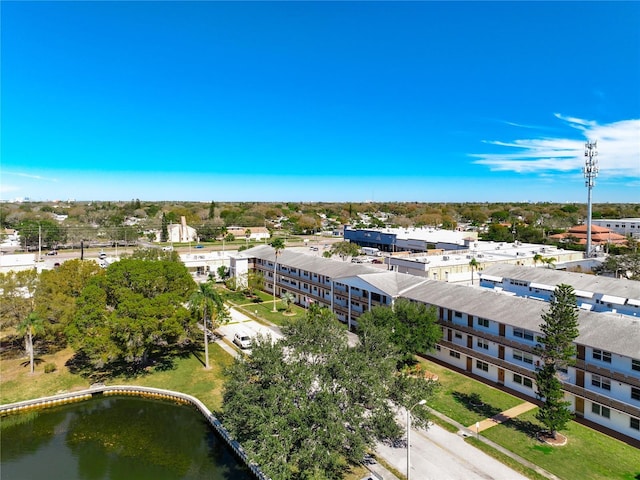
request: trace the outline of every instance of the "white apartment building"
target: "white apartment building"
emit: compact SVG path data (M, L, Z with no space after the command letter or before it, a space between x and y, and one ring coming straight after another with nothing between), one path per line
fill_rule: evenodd
M348 263L285 250L278 256L275 289L278 296L286 291L293 294L297 304L306 306L314 302L331 309L341 321L355 328L358 316L377 305L392 305L399 297L436 307L444 337L435 350L427 355L470 374L476 375L497 386L512 389L535 400L535 368L539 360L533 352L540 332L541 316L548 306L544 301L502 294L493 290L452 284L364 265ZM565 394L577 416L600 426L603 431L618 432L640 443L640 320L632 316L579 310L579 337L575 340L578 352L576 365L568 369L563 379ZM275 252L270 246L259 246L242 252L231 259L231 271L261 271L265 278L265 290L273 292Z

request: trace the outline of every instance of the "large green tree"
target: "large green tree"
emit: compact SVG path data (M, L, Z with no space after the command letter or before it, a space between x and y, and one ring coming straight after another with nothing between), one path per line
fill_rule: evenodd
M341 242L337 242L332 244L330 251L332 255L338 255L343 261L347 259L345 258L358 256L360 252L360 246L356 244L346 241Z
M147 366L152 358L170 355L176 350L190 342L196 335L195 323L185 305L196 286L185 266L176 261L158 260L124 259L109 266L105 275L92 277L78 299L78 307L73 321L67 329L69 340L78 354L78 358L86 359L93 368L113 371L118 368L137 369Z
M397 299L392 308L383 306L376 306L358 318L358 331L370 324L382 329L388 330L390 338L402 356L402 363L411 363L415 354L425 354L433 349L442 336L442 332L437 322L437 312L435 307L430 307L424 304L410 301L406 299Z
M19 271L11 271L4 273L0 273L0 290L2 293L2 297L0 301L0 328L15 327L34 310L34 295L39 281L39 277L35 269Z
M579 336L578 323L578 310L574 289L569 285L561 284L556 287L550 301L549 310L542 315L543 322L540 326L542 334L535 348L535 353L541 357L541 366L536 373L537 396L544 401L537 414L537 418L547 427L552 437L556 438L557 431L563 429L572 416L569 410L570 402L565 401L558 372L564 372L567 368L575 363L576 347L573 341Z
M60 348L66 345L65 329L72 322L76 312L76 302L85 286L94 275L104 275L104 270L96 262L73 259L62 262L60 266L55 269L42 272L35 293L35 311L43 320L44 327L43 340L55 348Z
M269 337L258 336L254 342L251 356L238 358L228 370L224 394L224 424L244 447L252 461L257 462L268 476L277 480L319 478L340 479L350 464L358 464L377 440L398 438L403 432L397 423L393 404L409 406L430 395L435 384L398 373L395 367L399 357L386 330L369 324L357 346L349 347L346 330L329 311L314 306L308 310L306 317L285 327L283 340L275 342ZM420 425L426 425L427 411L421 404L414 412Z
M612 273L617 278L624 278L632 280L640 280L640 252L636 251L615 255L609 255L602 264L598 270L602 273Z

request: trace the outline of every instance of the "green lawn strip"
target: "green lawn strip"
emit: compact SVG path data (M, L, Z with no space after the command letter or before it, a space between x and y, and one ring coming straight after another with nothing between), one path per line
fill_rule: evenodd
M563 479L588 479L592 480L619 479L632 480L640 477L640 451L624 443L575 422L570 422L567 429L560 432L568 437L568 443L561 447L552 447L540 442L530 434L542 426L535 418L537 408L504 423L483 431L482 435L500 445Z
M434 415L432 415L429 419L431 422L437 425L451 433L458 433L459 429L454 425L445 421Z
M123 379L120 383L118 378L106 383L111 384L119 383L159 388L181 392L191 395L199 399L213 412L219 412L222 406L222 389L224 382L223 369L232 363L233 358L217 344L209 344L209 350L210 370L205 370L200 360L193 356L175 361L175 368L170 370L158 371L151 374L129 379Z
M70 374L66 368L49 374L34 375L32 378L28 378L30 374L26 373L19 378L0 382L0 404L8 404L43 397L50 396L61 393L85 389L90 387L91 382L81 376Z
M514 470L515 471L533 480L547 480L547 477L544 476L520 463L512 458L473 437L466 437L465 441Z
M465 426L469 426L513 407L524 401L507 393L448 369L428 360L420 359L425 368L431 372L437 374L441 387L429 402L431 407ZM476 393L482 404L476 405L473 397Z

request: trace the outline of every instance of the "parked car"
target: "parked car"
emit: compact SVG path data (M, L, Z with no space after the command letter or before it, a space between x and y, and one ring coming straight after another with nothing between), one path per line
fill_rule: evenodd
M234 335L233 343L237 345L239 348L246 349L251 347L251 337L245 332L239 332Z
M48 256L53 256L58 254L58 251L56 250L52 250L47 253Z

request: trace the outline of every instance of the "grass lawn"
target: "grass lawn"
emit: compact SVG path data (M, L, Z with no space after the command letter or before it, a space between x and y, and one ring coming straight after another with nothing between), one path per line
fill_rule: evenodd
M563 479L586 479L595 480L615 479L634 480L640 478L640 450L598 432L575 422L570 422L567 429L560 432L568 437L568 443L561 447L552 447L542 443L530 435L530 431L542 427L535 417L536 409L521 415L517 418L491 428L481 433L484 436Z
M436 410L466 426L471 426L477 422L491 417L496 414L520 404L523 400L497 389L448 369L428 360L420 358L419 360L427 370L438 375L441 387L429 402L430 406ZM476 404L474 396L480 399L481 404Z
M215 344L211 344L209 350L210 370L205 370L201 361L193 355L176 359L173 370L155 371L134 377L113 378L104 383L113 385L120 384L146 386L178 391L195 396L205 403L210 410L219 411L222 403L221 390L223 383L223 368L232 362L232 357ZM43 362L37 366L34 375L29 374L29 365L24 366L25 359L3 359L0 364L1 375L0 380L0 403L4 404L89 388L92 381L79 375L70 373L65 363L73 354L69 348L52 355L42 355ZM56 363L57 369L54 373L44 374L44 363Z

